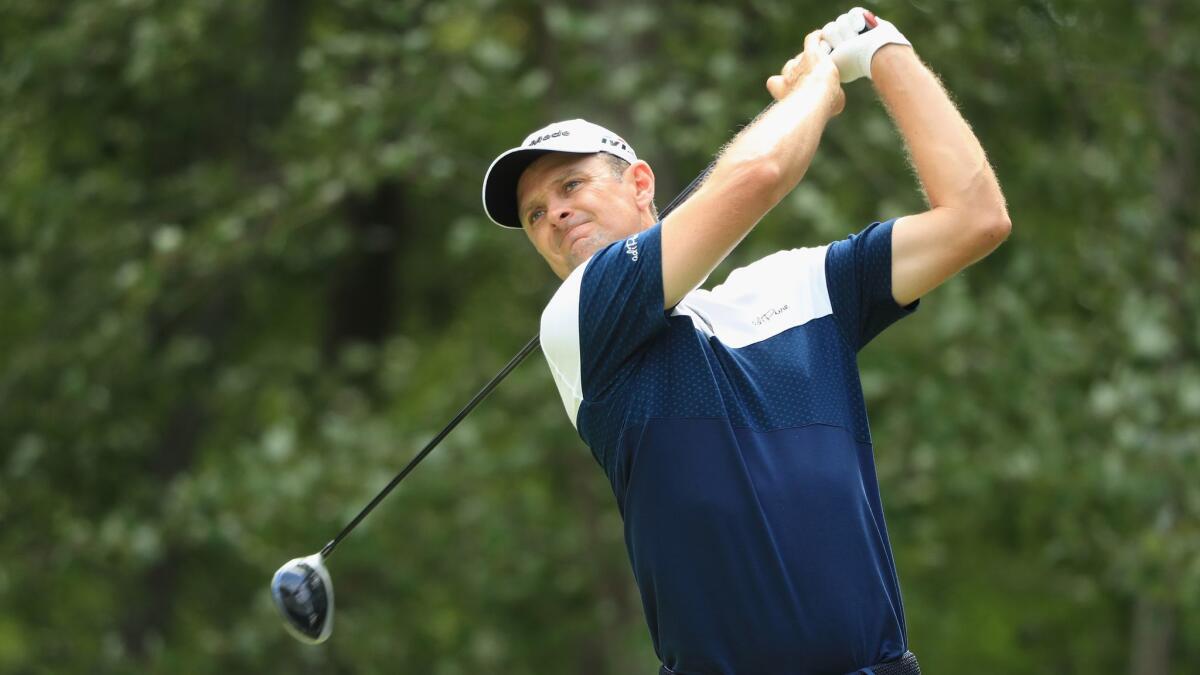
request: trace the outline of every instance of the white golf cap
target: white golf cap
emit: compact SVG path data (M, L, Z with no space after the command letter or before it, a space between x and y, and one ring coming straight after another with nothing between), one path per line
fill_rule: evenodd
M524 170L539 157L551 152L586 154L606 152L632 163L638 160L633 149L624 139L605 128L582 119L574 119L553 123L528 135L520 146L507 150L494 160L485 175L482 194L485 212L494 223L508 228L521 229L516 192L519 179Z

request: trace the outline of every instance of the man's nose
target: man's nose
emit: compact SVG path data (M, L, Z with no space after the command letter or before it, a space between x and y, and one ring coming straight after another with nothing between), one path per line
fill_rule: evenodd
M550 208L549 212L552 223L557 226L561 225L569 220L573 213L572 209L568 206L564 205L558 205Z

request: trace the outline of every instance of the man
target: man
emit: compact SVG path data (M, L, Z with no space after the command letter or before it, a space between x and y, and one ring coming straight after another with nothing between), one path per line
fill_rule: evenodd
M553 271L565 281L542 315L541 343L568 415L608 476L624 519L627 546L662 673L774 673L817 674L919 672L908 650L902 604L876 480L871 444L855 354L885 327L916 309L918 298L997 247L1011 227L1000 188L978 142L937 81L894 26L857 8L805 38L804 50L766 83L776 102L732 140L696 192L659 223L654 205L655 175L620 136L581 120L551 124L495 160L484 181L484 209L501 226L522 228ZM696 290L730 251L803 177L827 122L844 108L842 82L869 76L907 144L931 209L877 224L827 246L778 252L737 271L713 290Z

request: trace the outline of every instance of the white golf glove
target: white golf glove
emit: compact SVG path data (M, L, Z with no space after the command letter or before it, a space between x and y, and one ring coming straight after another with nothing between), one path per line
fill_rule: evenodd
M893 44L912 45L892 23L875 16L876 26L867 30L866 10L860 7L856 7L823 26L823 32L832 56L839 70L841 82L847 83L863 77L871 78L870 64L874 53L884 45Z

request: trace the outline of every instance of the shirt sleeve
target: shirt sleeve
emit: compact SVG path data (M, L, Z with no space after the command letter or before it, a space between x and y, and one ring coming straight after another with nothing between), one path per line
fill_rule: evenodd
M574 425L582 401L599 401L613 387L620 383L636 363L639 348L668 326L663 304L660 225L656 225L631 237L608 245L569 275L543 312L541 324L542 348L568 414Z
M583 392L585 399L593 401L601 399L611 387L619 383L634 363L639 348L669 326L664 308L661 254L661 223L656 225L622 241L613 243L592 257L583 275L579 305L580 313L579 322Z
M827 250L825 270L833 313L843 334L854 350L860 350L882 331L896 321L916 311L919 300L905 306L897 305L892 293L892 229L895 219L876 223L845 239L832 243Z

